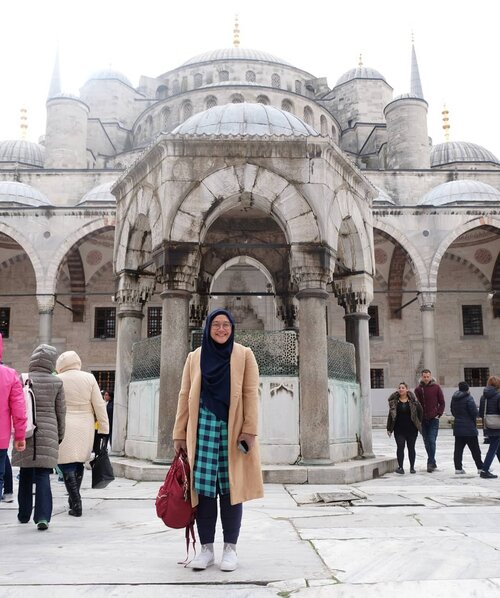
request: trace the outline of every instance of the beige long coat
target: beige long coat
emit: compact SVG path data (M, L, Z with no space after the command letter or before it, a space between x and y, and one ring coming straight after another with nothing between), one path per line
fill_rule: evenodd
M98 421L98 431L103 434L109 434L109 425L105 401L102 397L95 377L90 373L81 371L81 360L75 351L67 351L60 355L56 363L56 369L63 384L66 403L66 429L64 439L60 445L58 463L63 464L77 462L82 463L89 460L93 445L95 430L95 422Z
M252 350L234 342L230 363L230 374L231 380L228 425L228 453L230 494L231 504L236 504L263 496L263 486L258 439L250 452L245 455L237 447L238 437L242 433L258 436L258 395L259 375L257 363ZM186 440L189 463L193 472L194 468L201 387L201 347L188 354L184 367L173 434L173 439ZM193 507L198 504L198 496L193 487L193 475L191 475L191 498Z

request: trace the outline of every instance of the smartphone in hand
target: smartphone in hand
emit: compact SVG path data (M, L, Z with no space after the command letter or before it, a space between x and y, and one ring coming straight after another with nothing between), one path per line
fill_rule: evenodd
M247 454L249 449L247 444L246 441L243 440L238 443L238 448L242 453Z

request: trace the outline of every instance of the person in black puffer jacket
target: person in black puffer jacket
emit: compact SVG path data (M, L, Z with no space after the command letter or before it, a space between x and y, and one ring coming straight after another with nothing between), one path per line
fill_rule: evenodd
M458 390L453 394L451 402L451 412L455 419L453 431L455 439L454 456L455 474L465 474L462 465L463 452L466 445L468 446L479 473L483 468L483 464L478 439L478 432L476 422L479 412L475 402L469 391L469 385L465 382L458 383Z
M498 476L491 473L489 469L496 454L500 458L500 429L487 427L485 423L484 418L485 414L500 414L500 377L496 376L490 376L484 389L483 394L480 400L480 408L479 413L483 420L483 427L489 439L489 448L486 456L484 460L483 469L479 475L483 478L497 478Z

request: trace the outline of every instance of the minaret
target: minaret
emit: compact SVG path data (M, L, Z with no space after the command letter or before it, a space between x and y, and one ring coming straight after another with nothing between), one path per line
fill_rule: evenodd
M59 47L57 47L55 59L52 76L49 89L48 95L48 99L49 99L58 95L61 93L61 80L60 75L59 52Z
M386 119L387 137L387 169L430 169L430 154L431 146L428 135L427 115L428 105L423 96L422 88L415 51L413 36L412 37L411 76L411 89L409 94L404 94L396 98L385 107L384 114Z
M444 104L442 113L443 119L443 123L442 127L444 131L444 134L445 142L449 142L450 134L449 113L446 104Z
M238 48L240 45L240 33L238 15L235 15L235 22L233 32L233 47Z

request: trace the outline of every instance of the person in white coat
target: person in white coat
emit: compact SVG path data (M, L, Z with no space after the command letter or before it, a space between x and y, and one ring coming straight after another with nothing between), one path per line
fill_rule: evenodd
M95 422L98 422L100 433L105 435L109 433L109 425L105 402L102 397L97 381L91 373L81 371L81 361L76 351L67 351L60 355L56 363L56 370L63 383L66 402L66 429L64 439L59 448L58 466L63 473L64 480L69 497L69 515L80 517L82 513L82 502L80 492L84 471L84 463L90 459L94 440Z

